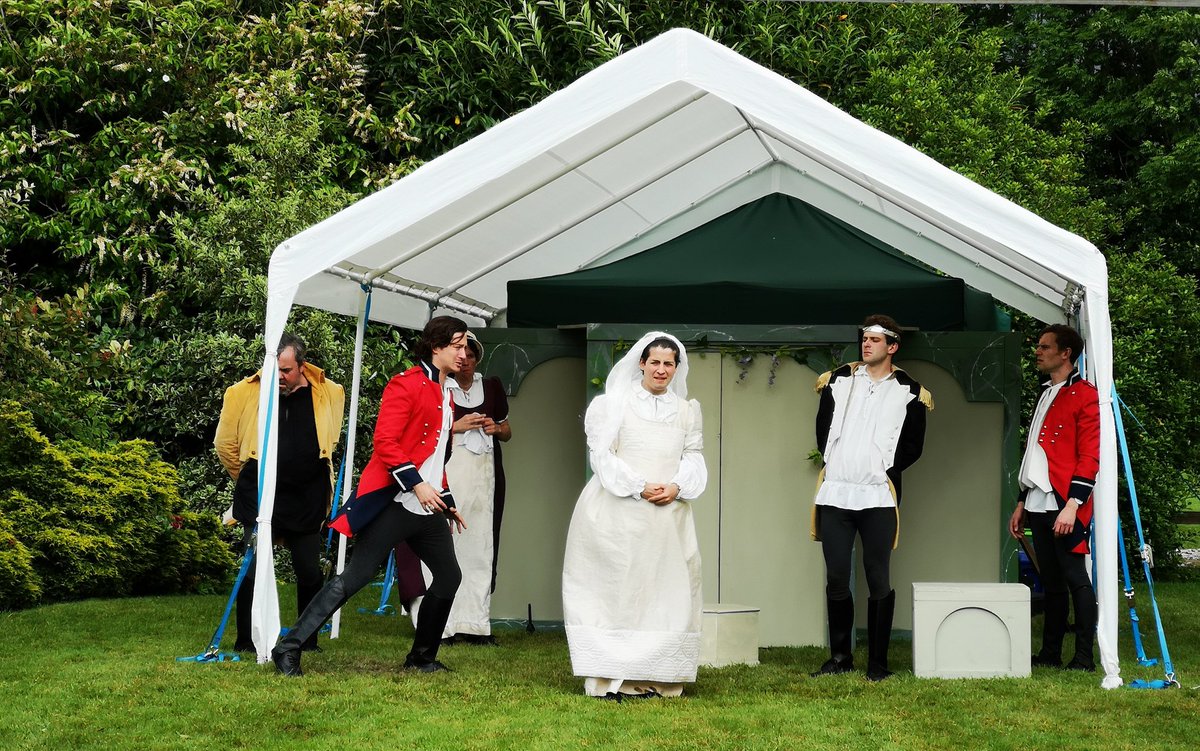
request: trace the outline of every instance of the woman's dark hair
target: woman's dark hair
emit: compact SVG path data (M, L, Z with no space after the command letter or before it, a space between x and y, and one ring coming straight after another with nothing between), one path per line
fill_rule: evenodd
M674 360L677 366L680 361L680 351L678 346L672 339L665 337L659 337L650 342L643 350L640 356L639 361L643 363L646 361L652 348L662 348L670 350L674 353Z
M1054 335L1059 350L1069 349L1071 364L1075 365L1084 348L1084 342L1080 334L1072 327L1062 324L1052 324L1045 327L1039 335L1039 338L1046 334Z
M431 359L434 349L444 348L450 344L456 336L469 330L466 322L452 316L438 316L431 319L424 328L420 339L415 347L415 353L422 361Z

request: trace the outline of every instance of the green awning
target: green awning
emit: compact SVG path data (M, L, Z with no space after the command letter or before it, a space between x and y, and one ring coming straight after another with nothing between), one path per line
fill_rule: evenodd
M811 324L857 324L869 313L887 313L903 325L928 331L1007 330L1007 317L996 308L991 296L916 264L888 245L792 196L773 194L754 201L656 247L603 266L555 276L508 282L508 326L545 327L584 323Z

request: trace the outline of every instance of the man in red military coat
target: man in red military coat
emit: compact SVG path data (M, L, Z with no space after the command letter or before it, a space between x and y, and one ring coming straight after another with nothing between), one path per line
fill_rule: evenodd
M355 497L329 526L345 535L357 537L353 555L345 570L326 584L271 653L278 672L300 677L300 646L309 635L316 632L335 610L372 580L394 546L405 541L433 574L410 651L403 666L428 673L448 669L436 659L442 633L461 578L450 531L466 527L455 506L444 472L453 420L453 402L444 385L447 376L460 367L465 356L468 329L464 321L448 316L438 316L426 325L416 349L419 364L392 378L385 388L376 424L372 456L362 475Z
M1099 409L1097 388L1081 378L1075 364L1084 347L1081 336L1069 326L1057 324L1046 327L1040 336L1036 352L1037 369L1047 376L1033 416L1019 475L1021 489L1017 505L1009 521L1009 532L1020 540L1027 523L1031 530L1041 578L1045 589L1045 615L1042 649L1032 660L1034 665L1062 667L1061 654L1071 602L1075 611L1075 653L1066 668L1094 672L1093 644L1097 618L1096 595L1085 564L1093 505L1092 495L1099 466Z

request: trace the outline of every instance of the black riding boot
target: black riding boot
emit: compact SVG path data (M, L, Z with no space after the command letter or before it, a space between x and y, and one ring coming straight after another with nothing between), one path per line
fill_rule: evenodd
M888 669L888 652L895 608L895 590L880 600L868 599L868 664L867 679L874 682L882 681L893 674Z
M1089 586L1076 588L1072 593L1075 615L1075 653L1073 659L1066 665L1066 669L1093 672L1095 668L1093 653L1093 644L1097 621L1097 605L1093 589Z
M1069 596L1067 592L1054 593L1046 592L1044 596L1044 621L1042 645L1040 652L1032 657L1031 664L1035 666L1050 667L1061 667L1062 644L1067 628L1069 605Z
M313 598L295 623L272 651L272 658L278 672L288 676L302 676L300 659L302 645L310 636L314 636L334 612L348 599L342 578L336 575Z
M297 613L301 615L322 588L322 584L312 585L302 585L297 583ZM302 651L321 651L317 639L320 628L307 638L302 645Z
M852 637L854 625L854 605L852 596L839 600L827 599L829 637L831 657L816 671L810 674L813 677L849 672L853 670Z
M454 599L444 599L432 594L427 593L422 601L419 611L413 644L404 664L404 668L414 668L423 672L433 672L450 669L436 659L442 636Z

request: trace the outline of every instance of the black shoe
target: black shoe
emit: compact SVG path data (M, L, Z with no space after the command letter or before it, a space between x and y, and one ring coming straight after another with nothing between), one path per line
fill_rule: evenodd
M1036 667L1044 667L1057 669L1062 667L1062 663L1060 658L1045 656L1041 654L1038 654L1031 657L1031 666Z
M443 671L449 672L453 672L450 668L439 661L433 660L426 662L418 662L409 657L404 664L404 669L413 669L423 673L431 673Z
M842 658L834 657L827 660L817 671L810 673L810 677L818 677L826 675L831 675L842 674L852 672L854 668L852 657L846 657Z
M499 646L498 642L493 635L457 634L456 638L459 642L477 646Z
M308 652L319 653L324 651L319 645L311 643L306 643L301 647L301 651Z
M609 692L602 696L598 696L592 697L602 701L610 701L618 703L622 703L622 695L619 693L613 692Z
M277 672L288 677L301 677L303 674L300 663L301 653L300 649L282 649L277 646L272 651L271 656L276 668Z
M440 644L443 646L451 646L456 644L458 640L456 634L455 636L445 637L440 640Z
M1095 672L1095 667L1093 663L1086 663L1076 658L1071 660L1065 667L1064 669L1069 670L1087 672Z
M252 641L237 640L233 647L233 651L244 653L252 653L256 652L256 647Z
M873 666L868 669L866 676L867 680L873 682L879 682L884 680L893 675L893 672L876 666Z

